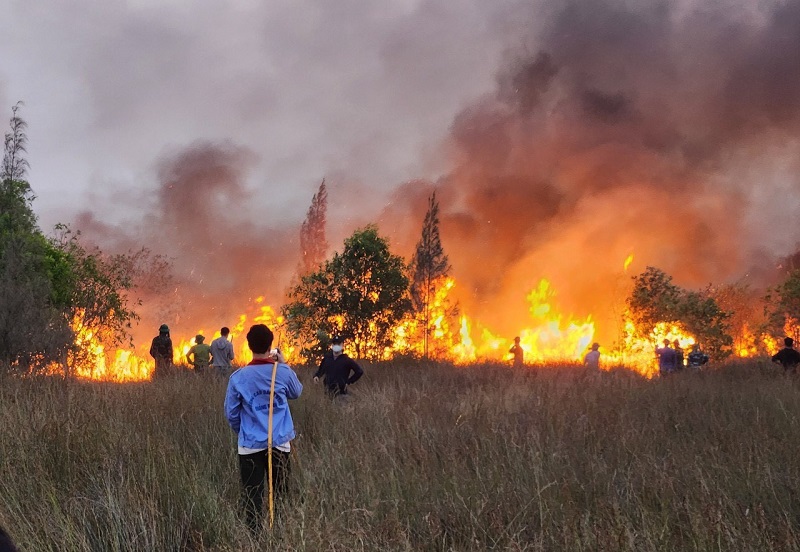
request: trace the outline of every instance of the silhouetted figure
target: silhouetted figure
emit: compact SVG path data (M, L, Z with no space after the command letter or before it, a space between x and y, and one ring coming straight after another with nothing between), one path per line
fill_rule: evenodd
M799 352L793 348L793 339L787 336L784 340L785 347L782 349L771 358L772 362L780 363L783 366L785 373L795 373L797 367L800 362L800 352Z
M678 339L673 340L673 344L676 356L676 371L681 371L684 367L684 351L681 347Z
M1 526L0 529L0 552L17 552L18 550L13 542L11 538Z
M363 375L363 370L356 362L343 352L343 346L344 338L340 336L336 336L332 338L330 351L326 352L313 379L315 383L319 381L319 378L324 376L324 384L329 394L334 397L347 394L347 386L352 384L359 380Z
M514 345L509 349L509 353L513 355L513 366L516 367L522 366L524 363L524 350L520 344L520 337L514 337Z
M687 358L688 364L689 367L695 370L698 370L709 361L709 357L701 350L699 344L695 343L692 347L692 350L689 354Z
M199 333L195 338L195 345L192 346L187 353L186 357L189 363L193 365L195 372L200 373L206 372L209 366L211 355L210 351L211 347L207 344L204 343L205 337Z
M594 342L592 346L590 351L588 351L584 357L584 365L588 368L596 370L599 370L599 362L601 354L599 351L599 343Z
M670 347L670 342L667 338L663 340L664 346L656 349L656 354L658 358L660 375L663 377L675 372L677 359L676 351Z
M173 356L173 347L170 335L169 328L166 324L162 324L159 329L159 335L153 338L150 350L150 355L155 359L155 369L154 376L157 377L163 376L170 372L172 368Z
M234 359L234 351L232 342L228 338L230 331L228 327L222 327L220 331L221 336L213 340L210 346L210 351L212 358L211 363L216 375L222 376L226 376L230 373L232 366L232 362Z

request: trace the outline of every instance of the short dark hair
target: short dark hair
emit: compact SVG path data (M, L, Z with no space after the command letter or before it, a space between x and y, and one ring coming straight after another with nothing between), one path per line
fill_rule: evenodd
M220 333L222 336L226 336L230 333L230 329L227 327L222 327L220 331Z
M5 552L17 552L17 549L13 542L11 538L1 526L0 528L0 551Z
M260 354L266 353L270 350L274 337L272 332L265 324L258 324L252 326L248 332L246 337L249 347L253 353Z
M789 337L785 337L784 342L786 347L792 347L794 342L793 338Z

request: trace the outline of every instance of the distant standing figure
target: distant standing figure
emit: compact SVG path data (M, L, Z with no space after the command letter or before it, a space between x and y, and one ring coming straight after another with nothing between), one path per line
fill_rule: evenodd
M705 364L709 361L709 357L701 350L699 344L696 343L692 346L692 350L689 354L687 358L689 367L695 370L699 370L701 366Z
M228 327L222 327L220 331L221 336L213 340L210 345L210 352L212 356L212 365L216 374L222 376L226 376L230 373L234 356L233 344L228 339L230 331Z
M681 347L678 339L673 340L673 344L676 356L676 371L681 371L684 367L684 351Z
M665 376L676 371L677 356L675 350L670 347L670 342L667 338L663 340L664 346L656 349L656 354L658 358L660 375Z
M585 354L584 359L584 365L588 368L596 370L600 369L599 368L599 362L601 354L599 351L599 343L594 342L592 346L590 351Z
M195 345L192 346L187 353L186 357L189 362L193 365L194 369L197 373L203 373L208 369L210 361L210 353L211 347L207 344L204 343L205 336L198 334L195 338Z
M516 367L522 366L524 363L524 350L520 344L520 337L514 337L514 345L509 349L509 353L513 355L513 366Z
M782 349L771 358L772 362L780 363L783 366L785 373L795 373L797 367L800 362L800 352L799 352L793 348L793 339L787 336L784 340L785 347Z
M166 324L162 324L159 329L159 335L153 338L149 352L155 361L155 369L154 376L158 377L163 376L170 372L172 368L173 356L173 346L171 341L169 328Z
M329 394L333 397L347 394L347 386L352 384L359 380L363 375L363 369L352 359L347 354L343 353L343 345L344 339L340 336L333 337L330 351L326 352L313 379L315 383L319 381L319 378L324 376L324 384Z

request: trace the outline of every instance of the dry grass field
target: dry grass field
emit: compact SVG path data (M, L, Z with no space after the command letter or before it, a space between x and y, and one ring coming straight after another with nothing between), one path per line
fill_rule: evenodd
M0 381L0 521L23 551L339 550L477 551L488 550L800 550L800 383L759 361L661 380L645 380L626 370L595 374L569 367L516 370L501 366L454 366L398 362L364 366L367 372L346 404L332 404L310 380L310 370L298 370L306 390L292 408L300 437L295 441L293 497L281 504L276 526L252 540L237 512L239 487L234 436L221 414L225 382L186 375L152 383L124 384L4 377Z

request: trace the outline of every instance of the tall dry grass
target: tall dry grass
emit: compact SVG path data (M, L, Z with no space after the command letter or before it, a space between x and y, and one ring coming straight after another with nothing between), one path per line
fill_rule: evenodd
M234 434L228 429L221 408L226 382L187 376L149 383L122 385L41 379L0 379L0 520L24 551L213 550L788 550L800 548L799 384L760 362L729 366L723 370L648 382L627 371L592 375L573 368L522 370L493 366L460 367L398 363L366 367L367 374L346 404L333 404L310 381L310 372L301 370L305 393L292 407L297 427L294 498L281 505L276 526L253 541L236 511L239 491Z

